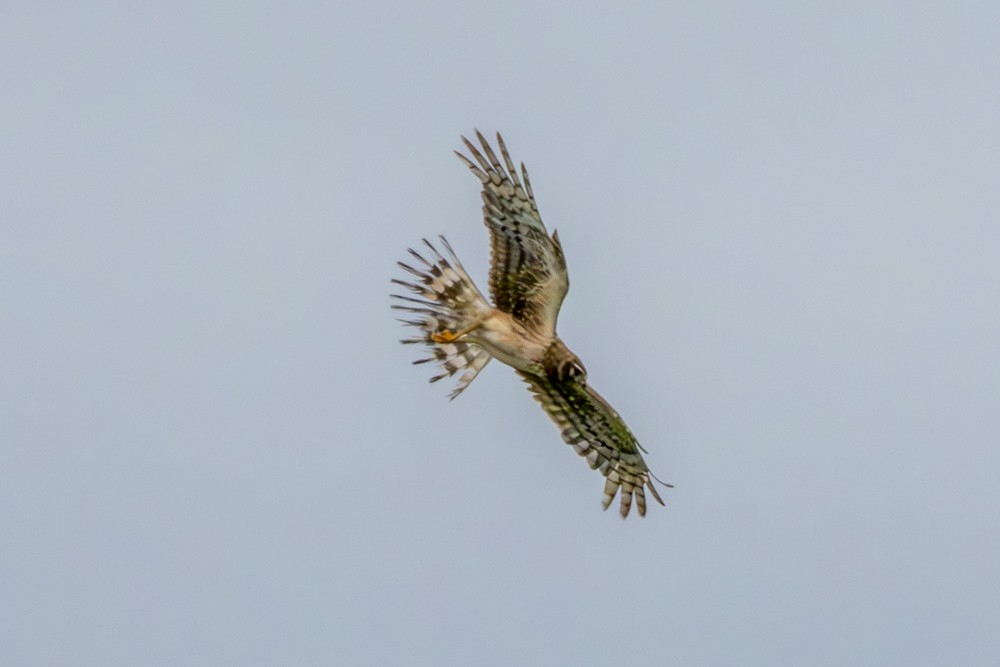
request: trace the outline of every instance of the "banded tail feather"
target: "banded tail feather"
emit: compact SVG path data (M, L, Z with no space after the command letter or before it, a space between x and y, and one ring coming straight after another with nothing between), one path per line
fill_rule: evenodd
M433 336L462 330L484 311L489 311L491 307L466 272L446 239L440 235L440 241L450 257L445 257L426 239L422 239L430 253L429 260L411 248L409 252L419 263L416 268L403 262L397 264L415 278L410 282L394 278L391 282L407 289L416 296L391 294L398 302L392 308L409 313L414 319L399 319L403 324L418 329L417 335L400 341L405 344L423 344L430 351L430 356L416 360L414 364L436 362L443 372L430 378L432 383L462 371L456 386L449 395L450 400L456 398L489 362L491 355L479 345L459 341L441 342L434 340Z

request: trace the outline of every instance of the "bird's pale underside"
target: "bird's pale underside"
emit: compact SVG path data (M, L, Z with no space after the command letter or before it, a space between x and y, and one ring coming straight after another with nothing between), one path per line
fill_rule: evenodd
M541 220L524 164L519 174L499 133L497 138L502 164L483 135L476 131L480 147L461 137L471 157L455 152L482 184L484 221L490 233L491 259L489 286L492 304L478 290L444 237L439 237L447 257L426 240L424 255L410 249L415 264L398 263L412 276L408 281L392 280L413 295L393 295L398 301L393 307L409 314L401 322L418 330L417 335L401 342L424 344L432 355L413 363L437 362L443 370L430 381L460 374L451 399L461 393L493 357L514 368L537 400L560 429L564 440L606 477L603 504L606 510L621 489L620 514L627 517L634 497L639 514L646 514L646 488L663 505L636 439L615 410L587 382L587 374L580 360L568 349L555 332L558 313L569 286L566 265L557 233L549 236Z

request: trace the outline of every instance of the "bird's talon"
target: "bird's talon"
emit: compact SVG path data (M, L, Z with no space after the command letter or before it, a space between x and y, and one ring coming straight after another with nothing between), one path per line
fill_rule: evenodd
M445 330L439 332L435 332L430 335L431 340L437 343L449 343L455 340L456 336L449 331Z

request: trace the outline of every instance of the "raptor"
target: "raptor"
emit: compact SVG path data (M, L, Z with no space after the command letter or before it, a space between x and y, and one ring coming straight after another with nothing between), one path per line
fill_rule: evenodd
M443 370L430 381L460 374L450 398L460 394L493 357L514 368L561 432L563 440L606 478L602 505L607 510L620 490L620 515L628 516L634 498L639 515L646 515L646 489L658 503L663 504L644 459L641 446L617 412L589 384L583 363L562 341L556 331L557 318L569 285L565 258L557 232L549 235L541 219L524 163L518 173L500 134L496 137L502 163L486 139L477 131L479 146L462 136L468 154L455 153L482 184L483 218L490 235L491 259L489 282L490 301L480 292L443 236L439 237L447 256L425 239L425 255L410 248L415 264L398 263L411 276L391 281L410 293L393 295L397 300L393 307L408 314L401 321L419 332L402 343L425 345L431 355L413 363L437 362Z

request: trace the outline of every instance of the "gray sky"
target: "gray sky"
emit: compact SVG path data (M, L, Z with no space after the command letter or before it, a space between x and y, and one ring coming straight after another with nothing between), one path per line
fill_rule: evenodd
M997 5L988 3L661 4L621 12L582 3L155 3L12 3L0 10L0 390L0 650L5 664L373 664L990 665L1000 663L1000 485L1000 297L1000 55ZM475 180L450 152L474 128L503 132L515 159L527 163L544 220L560 231L572 279L559 330L645 446L653 472L676 485L643 521L599 509L603 481L574 454L510 370L494 362L456 402L427 378L387 307L394 262L422 237L445 232L474 278L485 288L488 249Z

